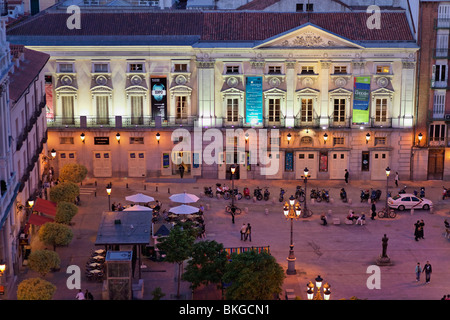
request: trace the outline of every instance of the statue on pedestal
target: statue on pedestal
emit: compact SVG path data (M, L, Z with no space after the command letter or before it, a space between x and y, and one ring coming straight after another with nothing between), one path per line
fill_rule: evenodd
M390 259L387 255L387 250L388 242L389 238L388 238L385 233L384 236L382 239L382 253L378 259L377 260L377 265L391 265L391 263Z

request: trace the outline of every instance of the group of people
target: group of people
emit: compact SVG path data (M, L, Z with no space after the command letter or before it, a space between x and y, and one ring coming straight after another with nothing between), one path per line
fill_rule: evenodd
M83 292L80 288L75 298L77 300L94 300L94 298L91 292L87 291L89 290L87 288L83 294Z
M347 219L352 221L355 220L356 220L356 224L359 225L357 224L363 225L365 222L365 214L363 214L360 216L355 215L353 210L350 210L349 214L347 215Z
M414 234L415 238L415 241L417 241L420 239L424 239L424 225L425 225L423 220L416 220L418 221L414 224L415 228Z
M241 240L246 241L248 239L251 243L251 226L249 222L247 225L244 222L243 224L240 231L241 236Z
M432 272L432 267L428 260L422 269L420 262L418 262L415 269L416 277L416 281L418 282L420 281L420 277L422 273L425 273L426 278L425 281L426 284L430 283L431 274Z

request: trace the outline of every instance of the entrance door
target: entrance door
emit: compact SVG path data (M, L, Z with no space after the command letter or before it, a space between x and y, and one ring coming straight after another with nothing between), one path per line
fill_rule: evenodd
M98 152L94 152L93 166L94 176L97 177L111 177L112 175L112 164L111 160L110 153L109 151L96 151Z
M317 152L309 151L300 151L296 153L295 160L295 179L302 179L302 176L304 176L304 172L305 166L309 171L309 178L313 179L317 179L318 165L318 161Z
M372 151L371 168L371 179L374 180L386 180L386 170L385 170L389 165L389 151Z
M329 162L330 166L330 179L344 179L345 171L346 168L350 171L353 171L348 168L348 152L346 151L331 151L330 154Z
M129 152L128 163L128 176L131 177L145 177L146 175L146 166L145 153L141 151L139 152Z
M442 180L443 178L444 162L444 149L429 149L428 160L428 179L431 180Z
M172 175L176 175L180 176L180 166L181 164L184 168L184 175L182 176L190 175L191 171L192 155L190 151L180 151L174 152L176 151L172 152Z

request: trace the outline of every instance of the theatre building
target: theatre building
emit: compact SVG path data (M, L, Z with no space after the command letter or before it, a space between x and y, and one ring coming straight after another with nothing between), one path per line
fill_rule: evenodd
M85 164L91 177L141 177L146 178L179 176L177 160L185 167L185 177L226 178L233 163L239 164L239 179L299 179L307 166L313 179L343 179L345 169L349 170L351 179L372 180L386 180L385 168L389 166L393 172L398 171L401 179L411 179L411 156L414 137L417 46L404 10L382 12L380 28L372 28L367 22L370 16L367 12L315 13L188 11L94 12L86 8L80 13L81 29L70 29L67 25L68 14L63 10L52 10L8 29L8 40L51 55L46 70L46 93L48 136L48 149L56 149L55 169L73 161ZM221 132L224 146L228 143L232 148L220 150L214 163L204 161L205 153L209 153L211 132ZM267 166L259 160L250 162L255 145L258 151L267 148L268 157L279 164L276 172L267 173ZM239 137L226 137L226 129L243 129ZM245 142L245 133L251 130L258 132ZM194 132L200 132L200 142L195 144ZM191 148L178 149L188 141Z

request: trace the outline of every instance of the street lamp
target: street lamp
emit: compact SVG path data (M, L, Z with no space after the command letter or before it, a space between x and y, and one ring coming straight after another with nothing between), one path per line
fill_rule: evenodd
M6 268L6 265L4 261L2 260L0 263L0 286L2 290L1 289L1 294L4 294L3 279L2 280L4 272Z
M232 198L231 196L232 204L232 208L234 208L234 200L235 196L234 191L234 177L236 170L236 168L235 164L232 164L230 169L231 171L232 187L231 194Z
M292 275L296 274L295 265L295 260L296 260L294 252L293 235L293 220L299 218L301 214L301 209L299 203L295 201L295 198L292 194L289 199L289 203L286 202L283 209L284 216L285 214L286 219L290 219L290 224L291 222L290 229L291 227L290 236L290 246L289 255L287 259L288 261L288 267L286 271L287 275Z
M116 138L119 144L120 144L120 137L121 139L120 133L117 133L116 136Z
M421 141L423 137L422 133L420 133L418 134L419 146L420 146Z
M388 179L390 174L391 168L390 170L389 166L385 169L386 173L386 178L387 176L386 183L386 205L385 203L386 207L386 212L389 212L388 201Z
M158 145L161 137L161 136L159 132L157 133L156 134L156 138Z
M305 195L304 212L304 216L306 217L308 216L307 201L307 183L309 171L307 167L305 167L304 171L304 175L305 191Z
M322 279L319 274L315 280L315 285L310 281L307 285L307 296L308 300L329 300L331 293L330 289L330 285L326 282L323 286L323 298L320 291L322 287L323 279ZM314 290L315 286L317 288L316 294L314 294Z
M53 159L56 157L56 150L53 148L51 151L51 155Z
M247 144L249 139L249 135L248 131L245 135L245 143Z
M81 133L80 138L83 144L84 142L85 144L85 134L83 133Z
M324 144L326 144L328 137L328 136L326 132L323 136Z
M290 143L291 137L292 137L290 133L288 133L287 137L288 145Z
M367 133L366 136L366 143L367 145L369 141L371 136L370 137L370 133Z
M108 209L109 211L111 206L110 203L110 196L112 188L110 184L109 183L106 187L106 191L108 195Z

